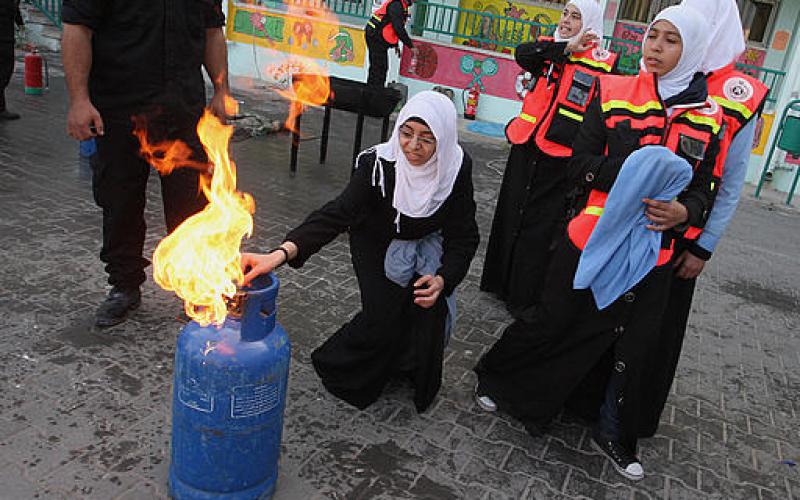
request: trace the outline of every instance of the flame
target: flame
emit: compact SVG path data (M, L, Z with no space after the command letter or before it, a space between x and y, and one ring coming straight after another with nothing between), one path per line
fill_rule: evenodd
M325 104L331 96L329 72L322 66L303 56L304 49L310 44L330 43L339 28L338 18L320 2L305 3L288 3L287 8L286 22L291 24L292 35L291 54L283 61L270 67L266 70L275 80L292 82L284 89L276 89L280 95L290 101L289 113L285 123L285 128L297 133L295 121L304 111L307 106L320 106Z
M244 282L240 262L240 247L242 239L251 235L253 227L254 200L250 195L236 190L236 168L228 153L228 146L234 128L224 124L207 109L198 124L197 131L213 169L213 174L200 176L200 186L209 203L202 211L189 218L159 243L153 255L154 277L156 283L166 290L175 292L184 301L186 314L203 326L223 323L227 313L225 298L235 295L238 284ZM155 152L168 152L157 161L148 156L148 161L164 175L179 167L192 166L184 154L187 145L176 141L159 144L149 144L145 128L138 135L143 156ZM236 101L227 97L225 109L230 115L237 112Z

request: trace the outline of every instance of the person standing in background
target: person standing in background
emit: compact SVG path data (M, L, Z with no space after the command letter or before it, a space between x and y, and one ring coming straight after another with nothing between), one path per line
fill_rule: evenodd
M505 302L508 310L517 318L522 317L538 302L554 244L563 229L561 225L567 217L565 200L570 187L567 164L572 154L572 144L591 98L597 76L614 72L617 55L599 47L603 32L602 10L595 0L572 0L565 7L553 38L541 37L534 42L523 43L516 48L515 58L520 67L532 75L536 85L524 97L521 113L506 126L506 136L512 145L497 201L480 284L481 290L492 293Z
M388 68L388 56L387 52L390 47L394 47L396 54L400 57L399 41L416 53L413 42L405 29L405 25L409 16L409 9L414 0L386 0L373 14L367 24L365 31L365 37L369 55L368 77L367 84L372 87L384 88Z
M19 0L0 0L0 121L15 120L20 118L20 114L7 111L5 95L5 90L9 83L14 70L15 58L15 25L21 28L24 24L19 8Z
M684 0L682 4L693 8L712 21L709 49L703 63L703 71L709 73L707 79L709 96L724 112L725 128L715 169L715 175L721 178L720 188L712 210L703 229L690 228L675 243L674 274L671 284L668 304L661 327L661 334L649 366L651 382L642 396L647 401L640 431L640 437L650 437L656 433L672 384L680 357L691 308L696 281L713 253L735 212L745 180L757 119L763 108L769 89L761 82L737 70L736 61L746 48L739 12L735 0Z

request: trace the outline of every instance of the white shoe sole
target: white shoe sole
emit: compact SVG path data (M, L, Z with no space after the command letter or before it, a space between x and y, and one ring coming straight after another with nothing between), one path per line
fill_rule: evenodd
M481 396L476 393L475 398L476 404L483 410L487 412L497 412L497 406L495 402L491 398L487 396Z
M614 460L610 458L600 446L592 438L591 443L594 449L603 455L612 465L619 474L628 479L632 481L639 481L644 479L644 474L639 476L631 474L624 469L619 466Z

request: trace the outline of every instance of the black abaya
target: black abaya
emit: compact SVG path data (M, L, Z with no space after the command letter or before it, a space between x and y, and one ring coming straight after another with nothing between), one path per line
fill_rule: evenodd
M351 256L361 294L362 310L312 353L313 365L329 392L359 408L365 408L377 399L390 378L403 372L410 374L415 390L415 404L418 411L425 411L440 388L447 309L445 299L464 278L478 245L479 235L475 215L470 157L466 154L451 194L437 212L427 218L411 218L400 215L399 230L395 224L396 211L392 206L395 172L393 163L382 161L385 180L384 198L381 187L371 184L375 153L367 153L359 157L359 166L345 191L338 197L310 215L303 224L289 233L285 239L298 245L298 255L288 263L293 267L301 267L306 260L339 234L349 229ZM441 230L443 241L442 265L437 272L444 280L444 290L433 307L425 309L413 304L413 286L401 287L385 277L384 261L387 248L393 239L416 240Z

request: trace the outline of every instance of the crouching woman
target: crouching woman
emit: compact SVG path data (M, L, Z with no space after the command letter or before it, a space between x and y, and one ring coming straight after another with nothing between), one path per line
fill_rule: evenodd
M479 242L471 175L471 160L458 143L456 111L451 101L439 93L425 91L412 97L401 111L390 140L362 152L356 161L356 170L349 184L339 196L311 214L300 226L289 232L282 244L269 254L242 254L246 282L285 263L300 269L306 260L342 233L349 232L351 258L360 289L362 310L312 353L312 362L326 389L336 396L361 409L377 400L388 380L398 375L409 376L415 389L414 403L418 411L424 411L434 399L441 385L443 352L455 314L454 291L466 274Z

